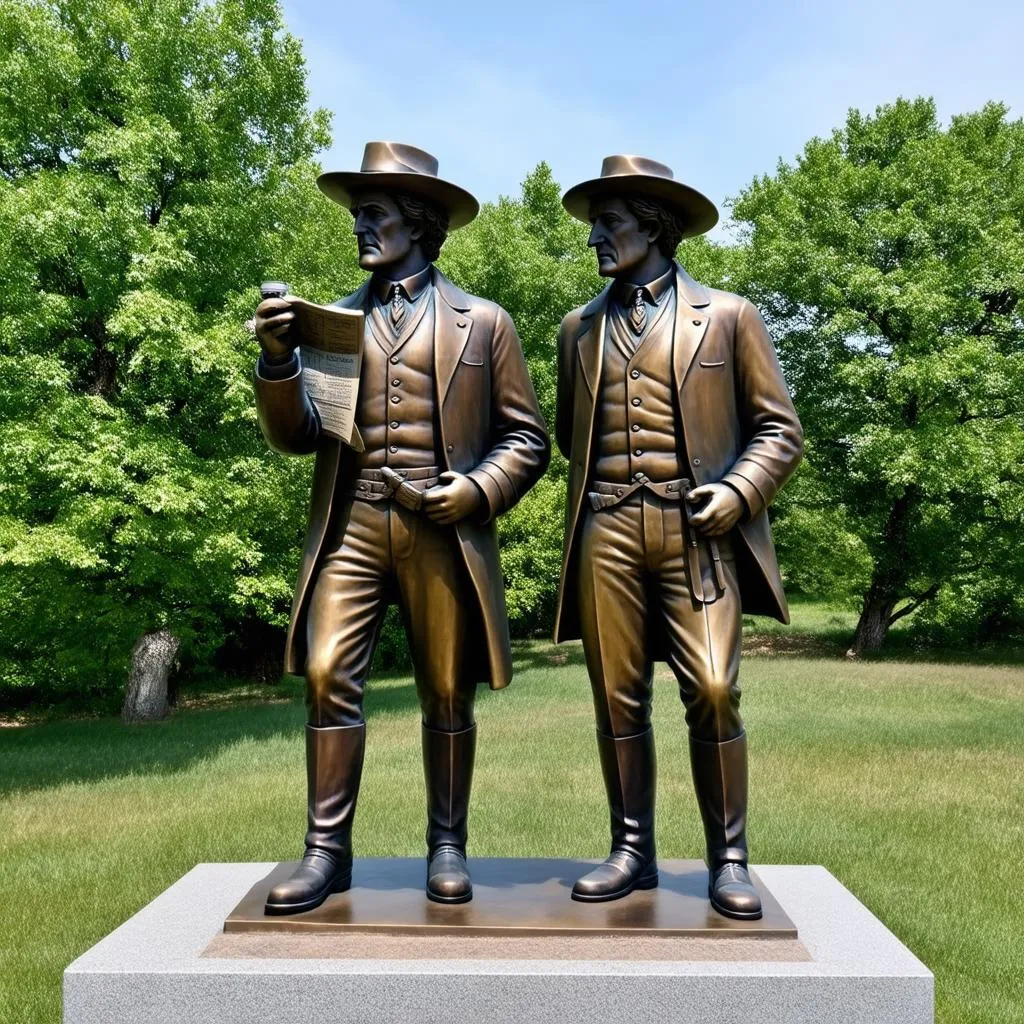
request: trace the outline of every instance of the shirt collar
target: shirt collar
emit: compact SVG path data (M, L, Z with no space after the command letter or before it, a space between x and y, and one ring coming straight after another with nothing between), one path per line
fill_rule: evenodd
M419 272L396 282L374 274L372 287L374 295L382 304L388 302L394 283L399 285L406 299L412 302L416 300L432 280L432 265L429 264Z
M640 285L622 280L616 282L615 289L616 297L622 305L627 307L632 305L634 296L638 287L643 288L645 301L655 306L659 306L662 300L674 283L675 267L671 266L664 274L645 285Z

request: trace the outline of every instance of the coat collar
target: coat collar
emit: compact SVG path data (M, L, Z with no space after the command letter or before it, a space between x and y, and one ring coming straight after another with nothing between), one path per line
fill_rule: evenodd
M467 315L472 306L472 298L434 267L433 276L436 297L434 313L434 346L435 378L440 405L444 403L453 375L467 343L473 326L473 319ZM372 278L368 278L350 295L338 301L335 305L342 308L366 310L371 291Z
M681 388L689 368L706 331L710 316L706 309L711 303L710 293L705 286L695 281L677 262L673 260L677 297L673 357L674 371L677 388ZM611 282L580 313L582 330L577 343L584 375L592 395L596 395L602 367L607 306L614 282Z
M710 304L710 293L706 287L693 279L675 259L673 263L675 271L677 294L693 308L700 308ZM581 319L589 319L598 313L606 310L608 300L615 282L611 282L583 308L580 314Z
M470 296L434 267L433 272L433 283L438 293L451 308L458 312L467 312L472 306L472 300ZM357 309L364 308L371 289L372 277L366 279L353 293L337 301L335 305L341 308Z
M703 285L693 279L682 267L678 262L674 261L676 272L677 295L682 297L692 308L701 308L709 305L711 301L709 290Z
M435 267L434 272L434 285L441 298L456 312L468 312L472 307L472 298L465 292L451 281Z

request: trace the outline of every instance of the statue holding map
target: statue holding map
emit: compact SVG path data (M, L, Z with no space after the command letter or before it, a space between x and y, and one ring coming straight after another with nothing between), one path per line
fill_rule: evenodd
M320 190L352 212L361 266L371 274L358 290L335 304L341 319L361 324L361 353L344 352L344 329L332 330L330 314L281 294L261 302L254 323L262 352L254 375L259 424L270 445L285 454L316 456L309 522L286 644L285 670L306 676L309 717L307 728L308 822L304 858L292 878L270 890L266 914L289 914L311 909L351 884L352 831L365 745L363 696L382 619L389 602L398 603L409 642L422 714L422 743L427 792L427 896L436 902L461 903L473 897L466 856L468 810L476 744L474 697L478 682L502 689L511 679L511 653L494 519L520 499L544 472L549 458L549 441L516 331L508 314L493 302L467 295L433 266L448 231L472 221L479 205L468 192L437 177L437 160L416 147L375 141L366 146L361 170L321 174ZM345 439L344 398L325 411L323 381L305 381L304 349L331 353L323 337L333 337L337 353L360 360L352 391L352 433ZM325 328L319 339L303 336L303 324L319 316ZM331 365L317 354L317 371Z

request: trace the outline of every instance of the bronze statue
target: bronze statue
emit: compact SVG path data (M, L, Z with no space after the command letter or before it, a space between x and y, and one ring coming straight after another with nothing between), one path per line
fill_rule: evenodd
M650 159L615 155L604 160L601 176L569 189L562 202L571 215L589 223L601 275L613 280L592 302L564 317L560 331L556 440L570 464L563 569L555 629L556 642L582 637L594 701L599 755L610 809L612 845L607 861L575 882L572 897L582 901L604 901L657 885L654 829L655 751L650 719L653 660L667 660L678 682L687 722L694 783L705 830L711 904L721 913L736 918L760 918L761 901L746 869L747 752L737 687L742 612L789 618L765 509L801 460L802 432L765 325L752 303L736 295L706 288L690 278L673 257L681 239L708 231L719 218L714 205L697 191L673 179L671 169Z
M295 913L317 907L328 895L351 886L351 835L364 751L363 695L384 611L396 600L410 645L422 715L422 740L427 792L427 896L437 902L462 903L473 896L466 860L467 816L475 751L474 694L478 681L500 689L511 681L511 653L494 519L521 498L547 468L550 444L514 325L507 313L493 302L466 294L432 266L448 231L472 221L479 207L470 193L437 177L437 160L412 146L376 142L366 145L361 171L320 174L320 190L352 212L361 266L372 274L358 290L335 304L366 313L356 423L366 449L360 453L323 432L303 384L289 299L267 298L257 309L255 324L262 351L254 377L259 423L270 446L286 454L316 454L308 533L301 562L286 646L286 671L305 674L307 685L308 832L304 859L292 878L270 890L267 914Z

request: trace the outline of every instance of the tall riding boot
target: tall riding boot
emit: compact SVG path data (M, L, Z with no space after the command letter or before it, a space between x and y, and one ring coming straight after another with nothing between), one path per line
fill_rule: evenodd
M654 812L656 781L656 763L653 729L649 728L644 733L616 739L597 731L598 747L610 812L612 845L610 855L605 862L575 882L571 895L575 901L597 902L617 899L636 889L651 889L658 885L654 833Z
M265 908L267 915L290 914L315 909L333 892L341 892L350 888L352 863L351 833L362 769L365 744L365 724L343 727L306 726L308 814L305 857L291 877L271 890Z
M472 887L466 860L467 822L476 744L476 725L455 733L433 730L424 725L422 729L422 743L427 794L428 822L426 836L428 859L426 893L429 899L442 903L464 903L472 899Z
M704 826L709 870L709 898L714 909L726 916L744 919L758 919L762 914L760 897L750 880L747 868L746 817L748 780L746 735L742 734L725 742L707 742L690 738L690 753L694 784Z

